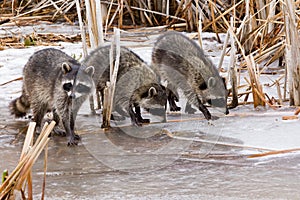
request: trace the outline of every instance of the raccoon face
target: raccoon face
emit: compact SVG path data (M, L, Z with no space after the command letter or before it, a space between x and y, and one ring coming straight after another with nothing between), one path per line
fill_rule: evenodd
M229 112L227 106L227 95L226 90L227 92L225 80L224 78L220 79L215 79L214 77L210 77L208 81L208 90L204 92L205 99L204 101L213 106L219 108L224 108L225 110L224 114L229 114ZM218 80L218 84L217 82Z
M150 113L154 115L161 116L165 114L165 108L167 100L167 98L166 91L161 87L152 87L154 86L150 87L148 91L141 96L142 97L140 102L139 103L141 107L142 107Z
M64 91L66 91L69 98L73 99L77 98L91 94L94 90L95 86L93 81L92 76L94 73L94 67L92 66L82 69L82 66L75 66L72 68L69 64L65 63L62 64L62 69L64 73L64 75L62 85Z

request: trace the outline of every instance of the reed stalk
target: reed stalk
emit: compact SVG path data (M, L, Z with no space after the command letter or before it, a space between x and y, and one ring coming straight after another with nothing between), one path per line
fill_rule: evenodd
M33 165L42 151L46 146L50 140L49 135L55 125L54 120L48 125L46 122L41 133L33 145L33 136L36 124L33 122L30 123L26 136L18 165L16 167L0 187L0 199L5 199L14 198L16 191L20 191L24 197L25 186L25 182L27 182L27 187L28 199L33 199L32 182L32 177L31 170Z

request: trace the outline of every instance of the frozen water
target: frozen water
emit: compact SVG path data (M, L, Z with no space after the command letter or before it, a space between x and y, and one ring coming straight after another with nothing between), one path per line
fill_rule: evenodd
M296 152L249 159L247 155L261 152L253 147L276 150L299 148L300 140L299 130L300 126L299 120L282 121L282 115L293 115L293 108L283 108L275 110L268 108L254 109L252 105L240 106L230 111L230 114L208 124L200 112L190 116L173 113L168 114L169 123L155 123L142 127L143 136L134 136L136 129L129 126L125 123L118 131L104 132L100 128L100 117L90 116L88 103L85 103L80 112L77 122L77 130L82 136L82 143L77 147L71 148L66 146L66 139L55 136L50 140L46 189L46 199L184 199L300 199L300 154ZM24 135L15 136L28 124L28 119L14 119L8 112L8 102L20 95L22 81L16 81L0 87L0 172L7 168L11 172L18 162ZM22 76L22 70L24 65L33 52L46 47L39 46L22 49L7 49L0 52L0 84ZM213 40L214 34L204 33L204 48L213 59L217 66L222 45ZM150 40L143 43L123 42L128 45L147 62L151 63L151 46L155 37L149 36ZM36 198L40 196L43 171L43 155L38 160L33 170L34 192ZM75 55L79 57L82 52L81 43L73 44L62 43L54 48L61 49L70 55ZM178 143L173 143L175 139L171 139L162 133L161 129L170 131L179 138ZM271 83L274 76L263 75L262 80L267 83ZM264 86L274 97L276 89ZM236 144L236 146L219 145L221 143ZM162 154L157 154L158 150L168 147L164 150ZM225 66L229 61L229 57L225 56ZM181 137L191 139L186 141L180 141ZM177 119L182 119L182 122L171 122ZM184 121L188 117L196 120ZM202 140L211 141L211 143L203 143Z

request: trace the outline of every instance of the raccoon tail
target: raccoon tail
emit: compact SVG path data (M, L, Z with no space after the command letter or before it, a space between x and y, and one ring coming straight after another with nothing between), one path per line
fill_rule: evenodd
M30 105L28 97L24 94L24 90L23 89L22 94L19 98L14 99L9 105L10 111L12 115L16 115L14 116L19 118L25 116L30 107Z

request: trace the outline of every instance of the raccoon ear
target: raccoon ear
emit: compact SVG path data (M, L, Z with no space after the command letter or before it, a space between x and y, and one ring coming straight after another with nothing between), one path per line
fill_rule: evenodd
M152 97L156 95L157 95L157 91L155 87L150 87L150 89L148 91L148 97Z
M93 66L90 66L86 68L85 71L88 75L93 76L95 70Z
M68 63L64 62L63 64L62 62L62 70L64 74L65 74L71 71L72 69L72 68Z
M214 77L210 77L208 80L208 88L212 88L216 86L216 79Z

